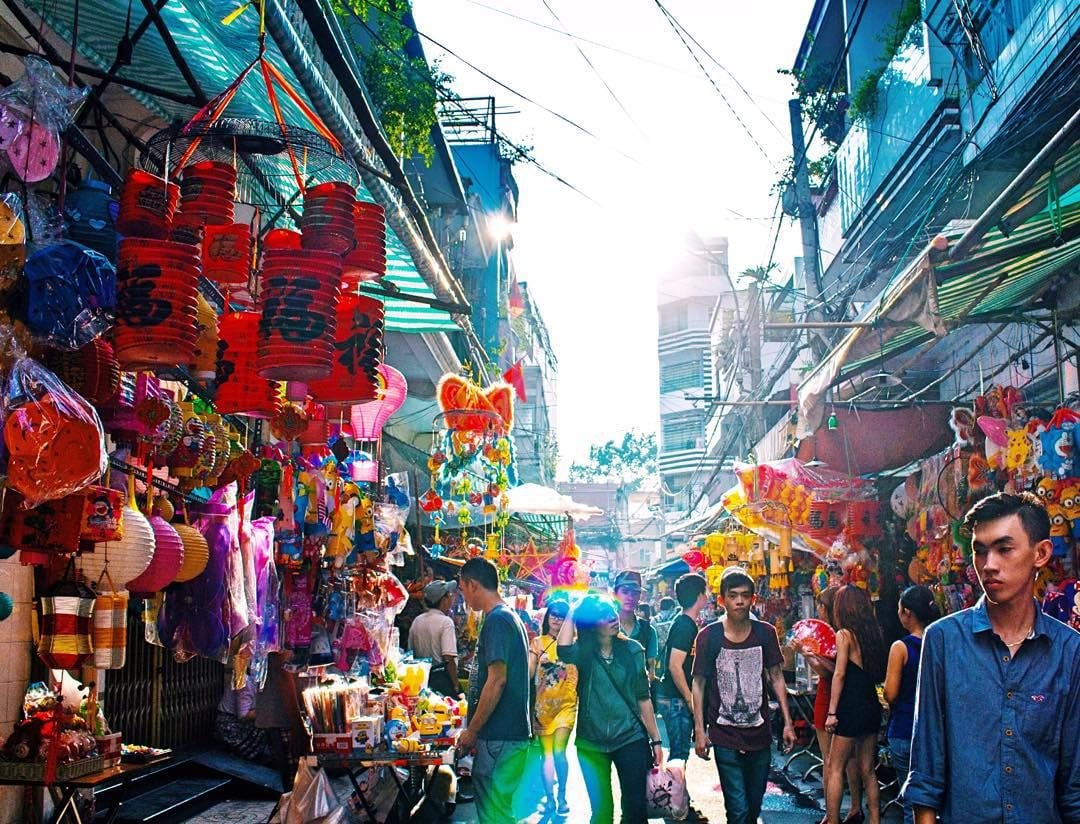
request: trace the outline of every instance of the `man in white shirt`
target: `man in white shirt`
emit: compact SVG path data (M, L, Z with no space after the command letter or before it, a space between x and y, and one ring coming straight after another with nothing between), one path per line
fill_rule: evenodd
M456 628L449 614L458 586L456 581L435 580L424 587L423 596L427 611L413 620L409 633L408 645L416 658L430 659L433 664L428 685L434 690L445 695L454 696L460 694L456 664L457 652Z

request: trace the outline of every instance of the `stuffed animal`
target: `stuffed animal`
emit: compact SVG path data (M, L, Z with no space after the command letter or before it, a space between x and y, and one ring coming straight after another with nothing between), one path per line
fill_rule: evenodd
M1031 446L1026 429L1016 429L1006 431L1007 441L1005 468L1011 472L1022 472L1027 462L1031 451Z
M1065 516L1071 525L1071 532L1074 539L1080 539L1080 479L1067 479L1059 489L1059 501Z
M1053 544L1053 554L1058 557L1065 556L1069 549L1071 533L1070 525L1066 517L1064 508L1058 504L1052 503L1045 506L1050 519L1050 538Z

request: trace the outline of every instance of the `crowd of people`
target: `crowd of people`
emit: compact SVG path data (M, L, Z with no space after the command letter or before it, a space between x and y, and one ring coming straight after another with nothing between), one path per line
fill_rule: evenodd
M462 565L457 581L425 579L416 587L402 635L413 654L433 661L429 686L439 692L468 695L468 723L456 742L459 756L472 756L472 785L481 824L515 822L524 817L514 795L523 784L533 740L539 743L544 817L549 821L614 822L613 778L618 783L622 823L639 824L647 820L646 778L653 767L695 756L714 761L729 824L757 823L769 775L774 735L772 695L782 747L796 743L777 631L754 614L755 581L739 566L724 570L715 597L701 574L684 574L654 610L644 602L641 574L624 570L614 578L611 595L552 589L534 617L506 605L495 564L478 556ZM879 770L882 738L900 784L904 823L1026 822L1080 824L1080 633L1043 613L1034 597L1035 576L1051 557L1050 519L1034 495L1001 493L980 501L966 516L975 570L984 594L975 606L941 618L932 589L913 585L900 593L896 612L905 634L888 647L867 591L853 585L829 586L816 596L818 616L836 630L836 657L806 657L819 678L813 720L822 758L827 824L880 821ZM279 698L294 694L282 661L273 661L271 699L227 690L218 722L222 739L241 752L270 752L285 777L296 761L290 739L299 712ZM468 609L483 614L472 664L462 667L453 612L459 595ZM575 765L584 779L591 811L575 809L566 789ZM666 727L667 752L661 744L660 718ZM458 679L468 669L468 689Z

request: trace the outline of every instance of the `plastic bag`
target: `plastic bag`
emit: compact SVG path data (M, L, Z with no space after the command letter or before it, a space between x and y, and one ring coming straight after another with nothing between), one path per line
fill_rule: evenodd
M74 494L86 488L105 473L107 461L102 423L94 407L68 387L47 369L28 357L23 357L15 363L5 384L2 402L4 444L8 452L7 485L25 497L24 508L33 508L44 502Z
M21 200L15 193L0 194L0 293L13 287L23 270L26 258L26 222ZM3 113L0 111L0 145L2 145L4 132L3 125Z
M39 182L53 173L60 159L60 147L59 134L69 125L88 92L86 88L70 87L62 81L50 64L42 59L31 55L24 59L25 71L22 77L0 93L0 123L3 127L0 145L6 152L16 174L27 183Z
M292 791L282 795L276 812L270 820L272 824L312 824L319 821L328 824L344 821L345 810L338 800L324 770L310 765L308 759L302 759L299 764L295 777Z
M33 334L50 345L70 350L81 348L111 328L116 300L116 270L104 255L73 242L67 241L44 247L30 256L25 265L26 285L26 321Z
M650 818L661 817L683 820L687 817L689 810L689 798L686 785L685 770L685 762L681 760L668 761L661 766L651 768L646 775L647 814Z

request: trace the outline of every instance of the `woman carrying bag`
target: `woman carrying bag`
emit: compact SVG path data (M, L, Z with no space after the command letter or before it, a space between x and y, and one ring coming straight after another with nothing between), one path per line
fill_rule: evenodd
M611 786L611 766L615 766L620 786L623 824L643 824L647 823L646 779L650 769L663 763L663 754L658 727L651 701L643 647L620 632L618 610L610 600L597 595L588 595L570 614L558 633L557 655L560 661L577 666L579 707L576 746L592 809L591 824L614 824L614 808Z

